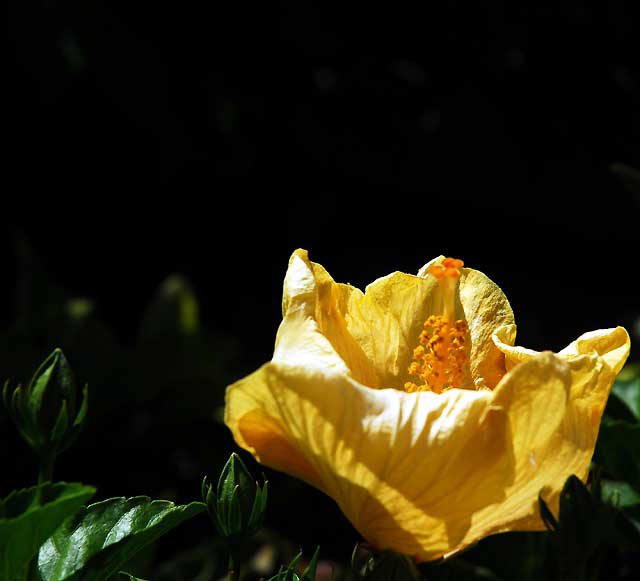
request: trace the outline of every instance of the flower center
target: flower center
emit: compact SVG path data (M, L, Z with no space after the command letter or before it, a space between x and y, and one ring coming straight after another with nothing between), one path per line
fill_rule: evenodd
M429 266L428 273L436 277L439 281L443 299L442 314L429 316L419 337L419 345L414 349L413 360L408 369L408 373L420 379L422 383L405 382L404 388L405 392L428 391L440 393L453 387L460 386L464 377L463 367L467 360L466 341L468 332L466 323L461 320L454 320L455 306L455 293L460 275L460 269L464 263L460 259L446 258L441 265Z

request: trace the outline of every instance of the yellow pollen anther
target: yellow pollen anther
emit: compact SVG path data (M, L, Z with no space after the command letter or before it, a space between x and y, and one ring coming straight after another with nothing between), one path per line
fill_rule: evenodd
M432 315L424 322L424 328L419 337L419 345L414 349L413 360L408 369L409 374L417 377L422 381L421 385L411 382L406 382L403 389L407 392L430 391L441 393L453 387L460 387L464 378L463 368L467 360L467 348L466 343L468 332L466 323L461 320L454 320L455 302L455 292L463 263L460 259L446 258L441 265L433 265L427 271L439 280L442 296L442 315Z

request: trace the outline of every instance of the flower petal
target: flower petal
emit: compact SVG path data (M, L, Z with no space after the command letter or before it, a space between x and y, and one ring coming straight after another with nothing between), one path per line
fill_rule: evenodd
M379 279L368 285L361 300L350 304L349 319L349 331L373 363L378 377L378 387L393 387L401 389L405 382L412 379L407 371L425 321L435 310L436 293L438 286L436 278L425 279L399 272L395 272Z
M600 356L603 360L604 370L601 381L610 385L623 366L629 354L630 348L630 339L626 330L620 327L605 329L585 333L556 354L564 359L570 360L582 355L593 354ZM516 365L538 354L537 351L514 345L516 334L516 326L512 324L503 326L495 330L492 338L495 345L505 356L506 369L511 369Z
M490 391L453 390L441 395L426 392L407 394L392 389L371 390L342 375L315 369L295 368L271 363L228 388L225 419L239 445L250 451L261 462L310 482L335 499L344 513L369 542L381 548L391 548L407 554L419 554L433 558L458 545L470 526L469 515L480 508L503 499L505 488L514 477L506 426L506 415L498 409L489 409Z
M225 420L238 444L252 453L262 463L305 480L334 498L346 516L371 544L428 560L455 552L489 534L509 530L542 530L537 500L541 490L553 511L557 509L559 493L568 475L586 477L602 413L613 378L628 355L629 337L622 328L585 334L557 355L514 347L515 327L510 306L499 288L480 272L462 268L456 312L468 322L471 339L470 375L476 385L494 387L494 391L453 389L441 394L428 392L406 393L392 388L402 386L414 343L425 319L441 308L442 292L435 278L394 273L369 285L364 293L348 285L335 283L323 267L308 260L307 252L298 249L291 258L283 296L283 321L279 329L272 362L227 389Z
M283 320L277 333L274 360L282 359L291 362L304 360L307 365L310 359L320 366L344 372L360 382L373 387L380 385L377 372L369 356L349 331L348 326L350 305L356 304L362 300L363 293L358 289L349 285L336 283L321 265L311 262L305 250L297 249L291 257L284 282L283 303Z
M630 348L630 338L627 331L622 327L615 327L617 328L598 330L585 333L569 345L560 351L557 355L570 357L576 355L596 353L602 357L608 372L615 376L622 368L629 354Z
M572 474L586 480L598 433L601 418L614 375L607 369L606 352L577 355L566 351L563 355L546 352L539 354L521 348L505 349L507 361L521 360L495 390L497 403L507 384L526 372L529 381L543 385L542 368L536 370L531 367L532 362L547 360L555 368L568 371L569 388L566 406L559 401L543 402L546 408L554 417L542 417L540 422L532 422L517 408L533 404L521 396L517 396L518 407L509 411L510 422L515 419L520 425L512 424L512 431L519 435L514 441L514 452L516 460L516 479L506 492L506 500L498 512L490 507L476 514L472 533L482 536L506 530L545 530L537 508L537 495L541 491L549 507L557 514L560 492L565 481ZM620 366L627 354L623 355L626 332L622 333L618 330L610 330L602 334L597 334L599 345L607 345L611 348L609 360ZM564 409L561 422L551 430L560 409ZM535 439L519 436L528 429ZM508 329L496 334L507 340ZM602 336L608 336L611 341L602 341ZM544 398L550 397L546 392Z
M308 351L315 360L321 347L327 358L330 349L334 354L330 367L337 370L339 365L334 356L342 360L345 372L363 385L374 388L401 387L409 380L408 367L424 322L435 309L437 280L432 277L425 279L398 272L382 277L367 287L365 293L349 285L336 283L321 265L309 261L307 251L298 250L293 253L285 279L283 305L284 318L278 332L274 360L292 362L291 356L305 358ZM301 341L303 335L309 340Z
M370 390L339 374L267 364L256 373L228 388L226 420L239 444L253 453L259 461L304 479L329 494L364 537L376 546L431 559L461 548L490 533L519 526L536 530L543 527L537 512L537 495L544 486L556 494L569 473L583 473L591 454L590 441L580 439L583 417L567 409L572 373L570 364L551 354L545 352L511 371L494 391L451 390L441 395L426 392L407 394L393 390ZM585 357L582 364L593 372L596 357ZM257 417L264 422L261 426L252 423Z
M484 508L474 515L469 536L479 538L492 533L512 529L518 523L518 530L538 530L544 528L538 514L537 499L542 488L551 486L560 489L566 478L575 471L576 463L572 461L577 447L573 440L567 439L566 443L561 435L568 410L571 385L571 372L568 364L549 352L544 352L519 365L506 375L494 391L493 405L507 412L514 459L515 479L506 489L504 499L500 504ZM580 469L584 468L583 463L578 462Z
M516 324L508 324L500 327L495 330L492 336L492 340L497 349L501 351L505 357L505 366L508 372L518 364L531 358L539 354L537 351L530 349L514 345L516 334Z
M601 416L607 401L611 387L616 376L622 368L630 352L630 338L626 330L622 327L586 332L557 354L568 360L571 366L573 379L571 399L574 407L580 410L581 416L584 420L584 431L588 436L593 448L598 434ZM600 368L595 382L586 380L587 375L585 371L586 361L596 359Z
M460 300L469 329L471 344L470 356L471 372L475 385L480 386L495 387L506 372L503 354L497 349L492 340L493 331L500 326L514 323L514 318L512 310L506 297L499 287L481 272L467 268L462 268L459 286Z
M283 308L284 320L279 330L276 352L288 358L290 350L302 355L306 345L290 340L299 336L301 320L312 318L317 323L317 330L325 339L324 351L330 347L343 362L350 376L362 384L375 388L400 387L409 380L408 367L424 322L431 314L441 314L443 301L442 290L435 277L427 276L426 269L433 261L424 266L417 276L396 272L376 280L366 288L365 293L349 285L336 283L322 266L309 260L306 250L296 250L291 258L284 285ZM461 268L456 317L467 321L470 338L470 373L464 387L495 386L505 373L504 356L490 339L495 327L513 322L513 314L506 298L500 289L481 272Z

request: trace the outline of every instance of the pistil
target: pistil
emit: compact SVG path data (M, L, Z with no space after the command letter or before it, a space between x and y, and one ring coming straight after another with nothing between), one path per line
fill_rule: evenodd
M464 377L463 367L467 360L466 341L468 332L466 323L462 320L455 320L455 296L463 260L447 258L439 265L432 265L427 272L438 279L442 293L442 314L428 316L419 337L419 345L414 349L413 360L408 369L409 374L421 379L421 384L406 382L403 389L408 392L429 391L439 393L461 385Z

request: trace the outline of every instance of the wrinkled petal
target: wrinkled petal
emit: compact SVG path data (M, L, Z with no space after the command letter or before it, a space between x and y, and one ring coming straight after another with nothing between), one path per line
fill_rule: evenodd
M558 356L568 361L578 358L583 355L597 355L602 359L603 371L600 376L600 390L606 389L605 400L608 395L608 389L616 376L622 368L630 352L630 338L626 330L620 326L615 328L599 330L585 333L562 350L558 352ZM514 346L516 334L516 324L511 324L500 327L494 331L492 338L495 345L505 356L505 365L508 370L538 354L537 351L518 346ZM579 388L574 387L574 391Z
M613 380L624 364L629 354L630 337L624 328L618 327L583 334L554 357L565 362L570 372L570 396L561 425L553 436L547 449L532 451L529 467L523 461L519 466L517 472L525 484L528 480L540 489L544 488L544 497L553 510L557 509L559 493L567 477L573 473L585 481L597 438L601 419ZM493 337L496 345L505 355L507 368L516 370L533 358L541 356L536 352L522 347L514 347L515 337L515 324L497 329ZM515 521L513 526L519 530L542 530L544 526L538 517L529 515ZM535 477L535 471L542 461L547 467L544 474L545 482ZM509 491L509 497L513 496L515 492Z
M364 294L360 290L349 285L336 283L322 266L308 260L307 251L297 249L291 257L284 283L283 298L283 320L277 332L274 360L283 358L293 363L301 362L342 372L371 387L377 387L379 383L377 372L372 361L348 330L347 316L350 304L359 302Z
M306 251L297 250L291 258L284 285L283 314L272 361L227 389L225 419L237 443L265 464L309 482L335 499L346 516L371 544L428 560L454 553L489 534L511 530L543 530L538 510L539 493L556 512L560 490L569 474L586 478L609 388L629 353L629 336L623 328L586 333L557 354L514 347L516 328L509 303L498 287L479 271L461 268L455 315L467 321L471 342L467 387L488 386L494 390L452 389L441 394L428 392L406 393L397 389L407 378L407 368L416 339L426 318L442 309L441 287L426 273L427 265L415 276L396 272L369 285L363 293L352 286L336 283L322 266L309 261Z
M504 361L507 371L511 370L514 366L539 354L537 351L519 346L514 346L516 334L516 324L508 324L497 328L492 335L493 342L497 349L503 353L505 357Z
M354 525L371 544L410 554L424 553L423 547L443 553L462 538L469 526L469 514L480 507L500 500L512 473L506 446L504 413L486 412L491 393L456 390L441 398L431 393L405 394L396 390L370 390L345 377L267 364L254 374L232 386L228 391L226 421L239 444L252 452L260 462L305 479L331 496ZM268 424L255 425L255 413L267 415ZM277 426L277 433L270 437L265 436L265 426ZM451 513L451 505L458 506L458 513ZM473 432L464 426L474 426Z
M355 527L375 546L432 559L476 541L487 532L507 528L512 521L535 513L538 492L546 483L546 451L563 419L570 386L569 366L547 352L511 372L494 391L451 390L441 395L426 392L407 394L394 390L371 390L340 374L270 363L228 389L225 419L239 444L252 453L260 462L308 481L334 498ZM526 477L517 472L526 469Z
M572 401L575 408L581 409L581 416L585 418L584 427L585 432L590 435L589 441L595 446L601 418L609 393L610 388L616 376L622 368L628 357L630 350L630 338L626 330L620 326L615 328L599 330L585 333L557 354L568 361L572 370ZM585 380L587 374L584 370L586 359L596 359L600 371L594 384ZM592 429L587 431L587 425ZM585 421L590 418L590 422Z
M585 333L558 353L559 356L569 357L586 354L596 353L602 357L606 368L613 376L617 375L622 368L629 354L630 348L630 339L626 330L620 326L615 328L593 331Z
M543 352L511 370L495 389L493 404L505 409L509 418L510 436L513 442L514 468L515 480L506 488L504 501L498 506L485 507L473 515L473 526L469 534L479 539L489 534L509 530L542 530L544 526L538 513L538 495L542 489L552 487L554 492L559 491L569 475L578 472L582 474L589 464L591 452L585 457L581 440L572 433L565 433L565 421L571 406L570 394L572 382L571 369L566 362L549 352Z
M492 336L494 329L507 324L512 324L514 320L512 309L506 297L498 286L482 273L473 269L463 268L459 284L459 291L460 299L468 326L471 342L470 361L472 377L476 386L487 386L491 388L495 387L506 372L503 355L496 347L492 340Z
M300 319L311 318L316 322L318 331L344 363L350 376L364 385L377 388L400 387L409 380L408 367L424 322L429 316L442 312L442 290L436 278L426 275L426 268L443 257L436 259L423 267L417 276L396 272L376 280L366 288L365 293L349 285L336 283L322 266L309 261L307 251L298 250L292 255L285 280L283 298L283 322L279 330L276 352L283 353L280 343L286 340L287 352L295 346L283 337L289 334L296 337L298 330L289 331L289 326L296 327ZM513 314L507 299L499 288L483 274L472 269L462 268L455 317L466 321L469 329L470 341L468 378L465 387L473 388L482 384L493 388L505 373L504 356L492 340L492 333L498 326L513 323ZM294 349L302 355L303 345Z

